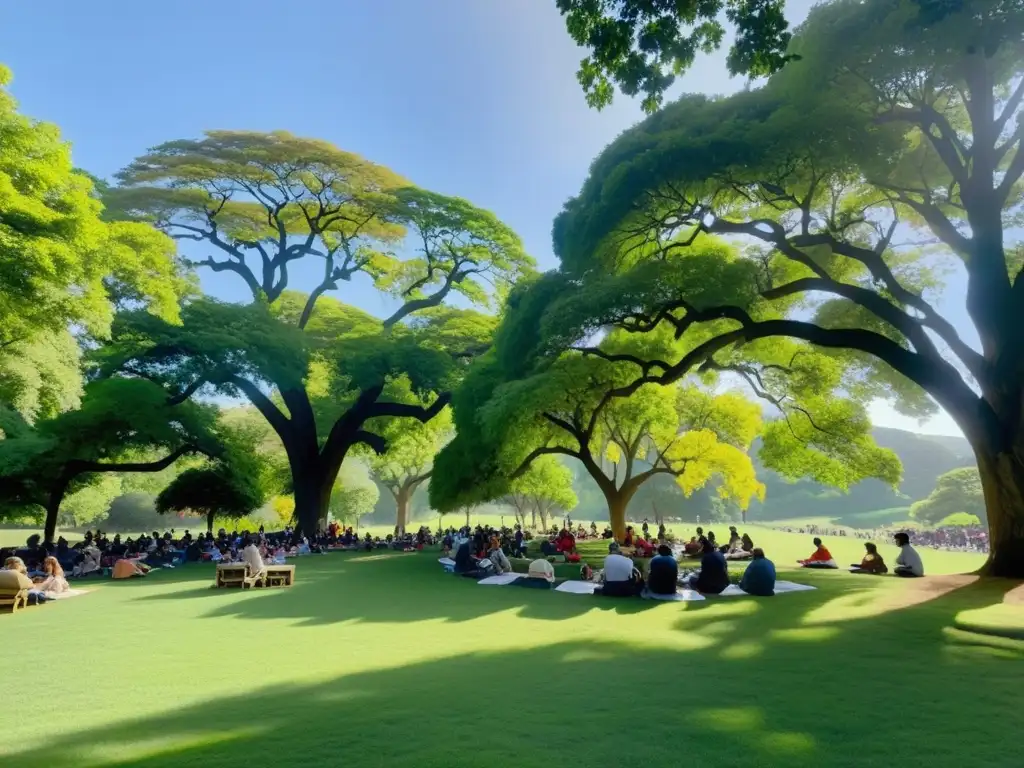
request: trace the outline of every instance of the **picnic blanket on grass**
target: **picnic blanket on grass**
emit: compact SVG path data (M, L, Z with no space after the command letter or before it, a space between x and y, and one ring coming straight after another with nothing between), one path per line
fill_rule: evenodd
M92 590L76 589L70 589L65 592L54 594L48 597L49 600L61 600L84 595L90 592Z
M559 591L574 594L578 594L593 595L595 588L601 585L592 581L568 580L555 587L555 591Z
M479 580L477 584L484 585L502 586L507 585L524 576L526 574L516 573L505 573L484 578Z
M795 592L815 590L813 586L786 581L776 581L775 586L775 595L791 592ZM732 584L719 594L724 597L731 596L750 596L746 592L740 589L738 585Z
M658 594L649 592L646 588L641 595L641 598L665 601L699 601L707 599L703 595L694 590L688 589L679 590L673 594Z

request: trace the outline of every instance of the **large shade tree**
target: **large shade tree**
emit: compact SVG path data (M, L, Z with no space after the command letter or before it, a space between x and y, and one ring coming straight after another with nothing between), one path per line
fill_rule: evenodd
M670 382L703 364L731 363L783 336L826 351L845 365L847 387L862 397L895 397L906 412L923 415L937 403L957 422L974 449L984 491L992 542L989 571L1004 576L1024 576L1024 273L1012 226L1019 221L1024 163L1024 5L1018 0L965 0L953 4L928 0L838 0L814 9L789 49L802 57L771 78L765 88L718 100L687 96L620 137L598 158L580 195L569 202L555 225L555 246L565 269L575 274L615 274L618 280L647 281L640 301L597 308L604 321L670 327L693 343L678 356L646 368L644 380ZM936 309L936 261L951 253L966 277L966 307L980 344L967 343L958 324ZM741 238L748 247L742 259L691 260L687 255L711 235Z
M624 537L628 503L647 480L663 474L675 477L686 496L716 479L719 493L745 507L753 497L764 495L746 451L762 429L760 406L735 393L708 394L695 387L662 387L639 378L648 365L646 356L672 350L677 342L664 334L633 334L618 329L584 352L563 348L566 330L580 323L575 313L589 314L595 305L629 293L591 291L553 273L513 292L492 352L482 359L454 400L458 436L437 459L439 481L431 485L431 501L441 509L458 506L476 493L479 499L499 498L515 491L514 483L539 457L559 455L575 457L604 494L615 536ZM789 476L811 475L840 485L868 476L883 476L892 482L899 477L899 464L891 453L875 447L865 436L868 423L846 407L816 408L819 418L828 419L828 444L815 443L806 427L788 418L791 408L808 414L808 398L788 403L785 395L773 395L771 378L751 370L750 378L758 393L771 398L787 417L766 427L765 462Z
M467 342L465 318L429 312L457 295L464 301L487 305L492 287L500 290L532 264L516 235L493 215L462 200L419 189L387 169L321 141L299 138L284 132L264 133L215 131L202 139L168 142L136 160L120 174L121 187L110 193L111 204L124 216L143 219L205 254L195 262L213 271L238 276L253 295L250 307L215 307L221 315L263 312L261 336L249 330L238 343L198 316L184 318L185 333L176 335L172 327L141 329L124 326L119 366L150 377L176 377L178 391L211 389L250 400L276 432L286 451L293 479L298 527L310 534L325 517L335 478L349 449L363 443L379 453L387 449L384 437L367 428L368 421L381 418L413 418L426 422L442 410L460 363L480 350ZM393 312L382 320L324 295L352 279L371 286L392 299ZM389 401L384 393L389 381L405 375L418 396L438 393L429 404ZM287 289L298 263L316 266L320 280L307 295ZM288 365L275 358L277 352L290 352ZM206 338L201 348L191 340L198 334ZM240 328L242 320L225 320Z
M936 482L936 487L926 498L916 502L911 507L910 514L915 519L928 524L938 524L952 515L971 515L984 523L986 516L983 490L977 467L960 467L940 475Z

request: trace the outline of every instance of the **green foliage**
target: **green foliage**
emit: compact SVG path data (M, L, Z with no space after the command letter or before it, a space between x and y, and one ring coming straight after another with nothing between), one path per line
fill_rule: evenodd
M217 462L214 466L185 470L160 492L156 499L156 510L164 514L170 512L189 513L193 515L236 519L244 517L259 508L265 501L265 495L260 487L258 474L246 471L235 462Z
M33 344L36 333L60 334L73 322L96 337L106 336L116 301L135 301L168 318L175 318L178 297L190 287L175 265L173 242L148 226L124 222L106 222L101 219L102 206L94 195L91 179L72 168L70 148L54 126L32 120L16 112L16 104L5 88L12 78L8 69L0 67L0 226L0 343L23 341Z
M58 521L60 525L70 527L88 527L108 517L111 503L123 493L121 478L112 474L106 474L98 477L93 481L81 487L73 493L69 494L62 504Z
M350 461L343 465L333 488L329 504L329 510L333 518L347 524L358 524L360 517L371 512L378 501L379 491L362 465Z
M0 348L0 402L7 403L30 421L40 418L50 418L77 405L83 392L80 370L80 350L76 340L68 330L53 331L41 330L28 338Z
M527 509L534 509L541 517L542 527L546 529L549 516L557 512L569 512L577 506L578 499L573 489L573 473L556 456L541 456L531 463L525 472L510 483L508 495L516 499L512 502L522 516Z
M982 521L976 515L965 513L954 513L944 518L936 524L941 527L949 526L964 527L974 527L982 525Z
M975 517L982 521L986 521L986 511L979 472L976 467L963 467L947 472L939 477L935 488L927 498L912 504L910 512L912 517L925 523L936 524L948 517L961 514Z
M699 53L709 53L722 45L726 30L720 15L724 4L726 17L735 27L735 39L727 57L730 74L745 74L752 77L768 75L777 70L790 58L785 53L790 36L783 12L784 0L729 0L725 3L696 0L555 0L559 10L566 19L567 30L576 43L590 50L591 55L582 60L577 76L591 106L599 109L611 103L615 86L628 96L644 93L643 108L650 113L661 104L663 95L677 77L690 67Z

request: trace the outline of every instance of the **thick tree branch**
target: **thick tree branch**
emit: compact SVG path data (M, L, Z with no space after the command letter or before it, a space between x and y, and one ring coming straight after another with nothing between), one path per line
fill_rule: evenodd
M267 395L262 392L257 385L238 375L232 375L225 378L225 383L233 386L240 390L252 404L256 407L287 446L291 431L291 422L280 410Z
M385 438L372 432L364 430L357 430L354 434L354 439L353 444L358 443L363 443L372 449L378 456L386 453L388 445Z

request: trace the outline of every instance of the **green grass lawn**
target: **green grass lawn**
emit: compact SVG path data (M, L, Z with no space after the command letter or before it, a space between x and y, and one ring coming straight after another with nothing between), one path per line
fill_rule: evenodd
M527 766L889 766L1019 766L1024 642L965 630L962 619L984 611L991 629L1023 607L1005 602L1014 584L962 576L908 580L786 570L783 576L819 586L817 591L766 598L719 598L697 603L650 604L506 587L485 587L441 572L433 552L418 554L335 554L298 559L298 583L288 590L211 590L213 566L193 565L130 582L94 582L88 595L0 617L0 675L8 704L0 715L0 764L54 768L98 766L226 766L242 762L273 766L476 766L491 759ZM807 549L804 538L766 531L755 535L782 563ZM975 563L969 556L928 552L929 568ZM832 545L845 558L858 541Z

